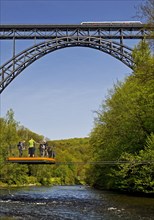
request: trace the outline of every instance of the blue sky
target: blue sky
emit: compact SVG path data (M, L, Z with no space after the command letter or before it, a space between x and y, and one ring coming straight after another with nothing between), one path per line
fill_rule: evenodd
M109 55L89 48L79 48L66 48L62 50L58 50L43 57L35 62L26 69L5 89L1 95L1 115L3 118L11 107L15 113L15 119L22 125L37 133L54 140L78 137L85 137L89 135L94 125L95 111L99 109L108 92L118 80L122 80L131 73L131 70L122 63ZM40 0L26 1L22 0L18 1L10 0L0 0L0 24L78 24L84 21L104 21L139 20L133 17L136 15L136 7L146 1L128 0L116 0L84 1L80 0L76 1L64 1ZM1 50L0 61L1 65L12 57L12 41L3 41L0 45ZM33 45L34 41L20 41L16 43L16 51L19 52ZM133 47L137 41L131 41L129 46Z

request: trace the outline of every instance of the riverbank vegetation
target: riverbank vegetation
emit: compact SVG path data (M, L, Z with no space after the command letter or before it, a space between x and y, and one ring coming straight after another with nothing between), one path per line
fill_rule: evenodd
M93 186L97 187L122 190L132 192L154 192L154 112L154 58L151 54L148 45L143 40L134 51L133 55L136 65L132 74L123 82L118 82L110 92L108 96L97 113L97 116L95 120L95 126L91 134L90 139L91 148L92 148L95 161L116 161L119 165L110 166L102 165L96 165L91 167L87 175L87 181Z

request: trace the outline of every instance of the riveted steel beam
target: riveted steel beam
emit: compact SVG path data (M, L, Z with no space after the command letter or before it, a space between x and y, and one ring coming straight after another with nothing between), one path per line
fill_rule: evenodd
M154 25L150 26L146 24L123 24L115 25L117 24L112 25L108 24L101 24L97 25L0 25L0 39L13 39L15 33L15 38L18 39L49 39L57 37L68 36L93 36L104 37L104 39L119 39L123 36L123 39L139 39L148 38L150 37L150 33L153 29L154 32Z

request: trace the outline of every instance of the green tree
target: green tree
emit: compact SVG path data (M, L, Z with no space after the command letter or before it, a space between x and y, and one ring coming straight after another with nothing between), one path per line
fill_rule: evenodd
M114 180L114 187L121 190L125 191L134 192L154 193L154 171L153 173L154 167L154 134L150 134L152 135L148 136L146 145L145 149L140 151L138 155L134 155L126 153L122 154L119 160L124 162L124 164L119 165L117 169L113 169L110 175Z
M1 147L1 153L2 157L4 157L8 156L9 152L11 155L13 148L15 148L16 147L18 139L17 130L18 124L15 120L14 117L14 113L12 109L10 109L7 113L5 118L3 119L1 119L1 133L0 137Z
M90 141L93 150L93 154L96 161L100 161L107 160L105 161L119 160L124 153L127 155L138 155L145 147L147 138L154 130L154 101L154 57L150 54L150 50L146 42L142 41L134 51L133 55L136 65L134 68L134 72L122 83L118 82L110 92L102 107L98 112L98 116L95 121L95 126L91 134ZM109 187L114 188L114 184L115 184L113 176L110 175L113 168L110 166L107 167L98 165L90 167L90 170L92 170L94 180L90 181L91 172L89 170L89 177L87 177L88 181L93 185L109 188Z

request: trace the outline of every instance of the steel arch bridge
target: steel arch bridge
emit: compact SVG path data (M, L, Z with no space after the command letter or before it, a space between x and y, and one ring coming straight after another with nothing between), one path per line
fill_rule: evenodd
M134 63L132 56L132 49L123 44L124 39L139 39L150 38L150 33L151 29L154 30L154 26L152 27L147 27L142 24L130 24L108 25L103 24L103 25L90 26L84 25L0 25L0 40L13 40L13 45L12 58L0 67L0 94L24 69L37 60L47 54L62 48L71 47L87 47L95 49L108 54L114 57L119 60L132 69L133 69ZM36 40L33 46L24 50L18 54L15 53L15 41L23 39ZM35 44L38 39L44 40L43 42Z

